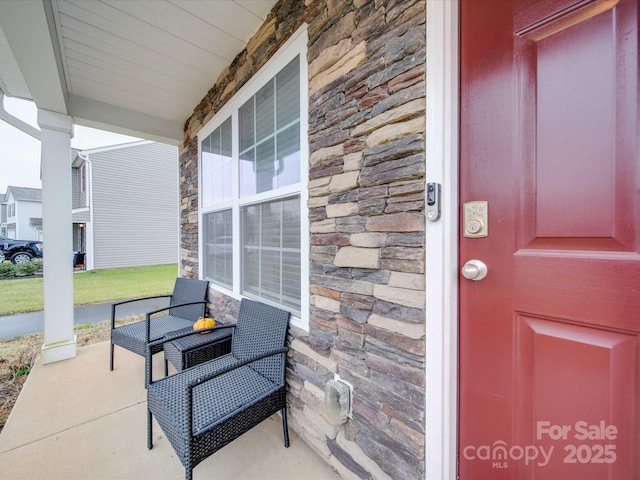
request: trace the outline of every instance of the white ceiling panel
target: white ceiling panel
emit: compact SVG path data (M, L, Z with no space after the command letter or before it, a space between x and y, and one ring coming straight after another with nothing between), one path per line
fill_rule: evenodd
M130 119L148 119L149 128L161 128L164 133L174 127L173 141L180 141L181 126L223 71L243 48L267 17L276 0L43 0L43 4L28 1L30 11L19 2L6 9L0 4L0 15L5 11L24 22L30 12L37 8L49 19L49 36L53 39L52 48L59 56L61 87L67 96L67 114L74 115L73 107L78 107L76 123L95 125L98 121L108 130L107 118L120 133L124 127L118 124L118 117ZM21 71L37 72L37 65L24 65L25 54L16 59L10 49L26 39L14 32L5 39L4 32L0 27L0 88L9 96L30 97L29 84L35 84L29 76L22 78ZM46 103L46 99L33 98L37 102Z
M255 21L263 22L272 7L272 2L266 1L252 2L257 4L249 8L243 5L244 2L225 1L221 0L216 2L205 2L197 0L178 0L171 2L175 5L212 26L229 35L234 37L243 42L253 34L252 27Z
M259 0L240 0L236 2L227 2L230 3L236 3L240 5L248 11L260 18L265 19L270 12L275 2Z
M149 23L151 29L156 29L157 34L164 38L171 36L191 47L201 49L215 56L225 58L229 63L235 56L244 46L245 42L234 35L234 23L229 23L223 30L221 21L217 19L218 26L212 24L180 7L173 3L144 0L131 2L108 1L108 4L142 22Z
M0 72L3 72L0 76L0 89L10 96L25 98L30 98L30 93L21 72L18 64L1 29L0 30Z

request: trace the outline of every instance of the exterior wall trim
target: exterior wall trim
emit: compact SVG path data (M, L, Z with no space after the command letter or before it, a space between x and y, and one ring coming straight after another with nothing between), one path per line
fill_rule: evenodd
M442 183L442 218L437 222L426 225L426 281L426 416L427 434L425 440L425 479L457 479L457 432L458 428L457 407L458 383L458 283L458 178L459 156L458 150L459 122L458 114L459 80L458 62L459 54L459 1L427 0L427 40L426 145L427 181Z
M93 198L93 164L87 157L86 161L87 167L86 175L87 173L87 193L86 191L87 202L89 206L89 221L86 225L85 235L86 235L85 239L86 245L92 245L88 252L85 252L85 270L93 270L95 265L94 258L94 211L93 207L94 203Z

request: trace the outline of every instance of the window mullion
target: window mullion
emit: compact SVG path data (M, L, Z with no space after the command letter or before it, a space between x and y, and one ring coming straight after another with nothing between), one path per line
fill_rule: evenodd
M273 126L274 126L272 134L273 136L273 154L274 162L272 166L274 179L279 169L279 160L277 155L278 149L278 137L277 133L278 129L277 116L277 111L278 99L277 92L278 84L277 80L278 78L276 74L273 83ZM275 165L278 164L278 167Z
M282 201L280 204L280 223L279 254L280 274L279 291L279 295L280 303L283 303L284 299L283 295L284 289L284 204Z
M299 120L295 120L288 123L280 128L274 130L272 134L267 136L259 141L254 141L254 145L251 146L240 152L241 155L247 152L255 149L264 143L274 138L278 139L277 138L277 134L278 134L297 124L301 123Z
M263 236L263 205L259 205L259 216L258 214L259 224L258 249L258 283L257 281L259 295L262 296L263 294L263 285L262 281L263 277L263 247L264 249L262 234Z
M240 182L239 175L239 158L240 141L239 114L236 108L232 114L232 236L233 240L232 244L233 260L232 264L233 272L233 290L234 294L239 295L242 289L242 266L244 262L244 255L242 247L242 238L239 199L239 186Z

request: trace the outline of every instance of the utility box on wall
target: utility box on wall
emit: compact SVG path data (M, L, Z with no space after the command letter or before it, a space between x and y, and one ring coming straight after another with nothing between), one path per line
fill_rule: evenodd
M352 385L342 379L336 374L333 380L330 380L325 386L325 407L328 419L333 425L339 425L344 423L351 417L352 409L352 393L353 389Z

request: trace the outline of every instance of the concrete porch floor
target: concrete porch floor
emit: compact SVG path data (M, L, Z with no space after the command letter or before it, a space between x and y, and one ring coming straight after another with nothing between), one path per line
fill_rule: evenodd
M108 369L109 342L78 348L77 358L42 366L39 361L32 370L0 436L0 476L5 479L184 479L184 469L159 426L154 423L154 449L146 449L146 391L143 386L144 362L142 358L116 346L114 372ZM271 479L335 480L340 478L290 427L290 449L283 446L281 417L275 415L212 455L194 469L194 479L214 478L218 480ZM154 357L154 379L162 376L162 353Z

